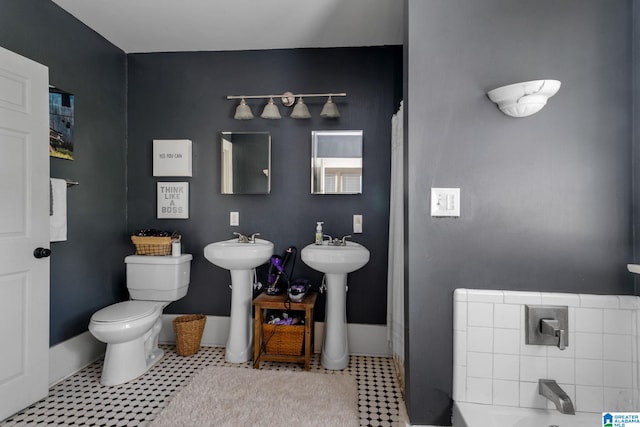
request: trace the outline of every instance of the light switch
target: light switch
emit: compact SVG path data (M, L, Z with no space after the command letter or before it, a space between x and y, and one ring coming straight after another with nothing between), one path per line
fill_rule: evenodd
M239 212L230 212L230 226L239 226Z
M431 188L431 217L460 217L460 188Z
M362 215L355 215L354 213L353 218L353 232L354 234L358 233L362 233Z

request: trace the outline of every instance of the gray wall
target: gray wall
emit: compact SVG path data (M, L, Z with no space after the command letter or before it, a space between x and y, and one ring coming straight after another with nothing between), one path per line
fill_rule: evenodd
M632 45L632 84L631 88L632 98L632 109L633 113L632 120L633 124L632 163L633 216L634 261L640 264L640 243L637 237L640 226L640 150L636 147L640 147L640 38L640 9L638 1L632 3L633 14ZM640 277L634 274L635 290L635 294L640 296Z
M51 280L50 341L52 345L86 331L91 314L100 308L125 298L123 258L129 249L126 239L126 194L125 175L126 137L125 54L50 1L38 0L0 0L0 46L6 48L49 67L50 84L75 94L75 161L51 158L51 176L78 180L81 184L68 190L68 241L51 243Z
M389 207L391 118L399 104L402 88L402 47L379 48L270 50L263 51L128 54L129 85L128 113L128 193L129 229L156 228L181 231L185 252L194 254L190 288L187 296L167 307L169 313L201 313L224 316L230 313L230 273L204 260L203 247L210 242L232 238L235 231L247 234L258 232L275 243L275 254L281 254L289 245L299 248L294 277L307 277L319 286L322 275L305 266L298 257L302 248L313 241L316 221L325 221L324 232L336 236L352 234L352 214L363 214L364 233L352 238L370 248L372 258L367 266L351 275L347 306L348 321L353 323L384 324L386 320L386 281ZM362 129L364 133L363 195L310 195L311 130ZM271 195L220 195L220 135L222 131L270 132L272 137ZM305 99L313 117L307 121L288 118L292 108L280 107L282 120L265 120L258 117L267 100L247 100L256 118L248 121L233 120L233 115L238 102L227 100L226 95L257 95L288 91L303 93L347 92L347 98L335 98L342 116L338 120L324 119L319 116L325 98ZM193 141L193 178L152 177L152 139L189 139ZM188 220L156 220L156 181L190 181L190 216ZM240 227L229 227L229 211L239 211ZM324 319L324 296L320 296L316 312L317 319Z
M556 1L494 0L471 2L464 0L408 0L406 92L407 110L406 216L407 223L407 404L412 424L449 425L452 375L452 292L459 287L610 294L633 294L633 279L624 266L632 259L631 90L631 1L585 0ZM486 96L486 91L502 85L541 78L561 79L562 87L541 112L528 118L517 119L504 116ZM437 219L429 217L429 187L461 187L461 218Z

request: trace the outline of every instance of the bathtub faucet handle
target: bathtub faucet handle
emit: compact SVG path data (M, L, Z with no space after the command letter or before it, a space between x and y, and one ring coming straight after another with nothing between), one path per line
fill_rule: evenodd
M566 342L566 331L562 329L558 329L556 332L555 336L559 337L558 338L558 345L557 345L559 350L565 350L566 348L565 344Z
M565 350L566 346L566 331L560 327L560 322L555 319L540 319L540 332L543 334L552 336L557 338L557 347L561 350Z

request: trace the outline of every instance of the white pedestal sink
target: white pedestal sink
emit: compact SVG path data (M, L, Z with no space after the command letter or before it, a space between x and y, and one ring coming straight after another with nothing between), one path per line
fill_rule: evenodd
M273 253L273 242L256 238L254 242L241 243L237 238L208 244L204 249L204 257L216 266L230 270L232 285L231 309L229 335L226 346L225 358L230 363L242 363L248 361L252 355L252 330L251 307L253 291L253 269L269 260Z
M310 267L318 271L325 273L327 290L324 333L321 360L322 366L327 369L340 370L348 367L349 359L347 333L346 310L347 274L360 268L368 263L370 256L369 250L358 243L347 241L345 246L333 246L325 242L321 245L310 244L301 251L301 260Z

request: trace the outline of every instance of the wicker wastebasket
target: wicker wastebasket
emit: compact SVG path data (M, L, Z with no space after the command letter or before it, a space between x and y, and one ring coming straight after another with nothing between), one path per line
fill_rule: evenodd
M195 315L185 315L176 317L173 321L173 325L176 337L176 351L178 355L183 356L193 355L199 351L204 328L206 321L206 316L201 314Z

